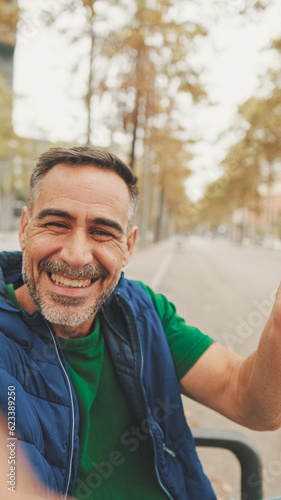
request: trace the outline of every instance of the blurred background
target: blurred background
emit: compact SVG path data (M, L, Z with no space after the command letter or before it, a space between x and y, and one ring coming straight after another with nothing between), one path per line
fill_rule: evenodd
M26 202L30 175L37 157L51 146L89 145L110 150L132 166L139 178L141 200L137 216L139 229L138 250L126 271L129 278L140 279L173 301L184 318L226 346L248 356L257 346L261 332L269 313L280 278L281 254L281 1L275 0L102 0L0 0L0 250L18 249L17 228L22 207ZM264 498L281 496L281 431L259 433L245 429L184 397L185 414L192 427L213 427L238 430L252 439L262 458L264 469ZM239 499L239 467L229 452L201 450L203 464L220 500Z
M207 4L200 0L48 0L0 0L0 85L1 89L0 124L0 233L17 228L19 214L26 199L30 172L37 156L51 145L89 144L108 149L130 164L139 177L142 196L138 216L140 248L173 234L195 232L212 236L228 237L239 243L272 246L280 245L281 227L281 98L281 53L280 2L272 0L210 0Z

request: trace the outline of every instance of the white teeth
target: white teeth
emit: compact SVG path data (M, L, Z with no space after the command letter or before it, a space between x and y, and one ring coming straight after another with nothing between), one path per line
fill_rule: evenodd
M52 273L51 275L51 279L55 284L67 287L71 287L76 288L86 287L90 285L91 281L90 279L82 280L69 279L61 275Z

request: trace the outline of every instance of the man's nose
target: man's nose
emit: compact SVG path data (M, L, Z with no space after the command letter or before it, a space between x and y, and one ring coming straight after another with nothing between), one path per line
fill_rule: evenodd
M65 238L60 254L61 258L66 262L73 268L79 268L84 266L93 262L92 246L92 242L88 238L87 234L85 234L84 230L77 230L72 232Z

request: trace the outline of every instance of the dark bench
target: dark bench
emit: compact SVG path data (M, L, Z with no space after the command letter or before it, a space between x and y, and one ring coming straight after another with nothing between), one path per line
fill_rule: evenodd
M216 429L192 428L192 433L194 437L196 446L222 448L231 451L237 458L241 467L241 500L263 500L262 463L259 454L251 440L238 432Z

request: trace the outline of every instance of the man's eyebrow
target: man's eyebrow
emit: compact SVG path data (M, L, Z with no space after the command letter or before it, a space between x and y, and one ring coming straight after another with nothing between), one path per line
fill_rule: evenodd
M41 220L49 216L61 217L70 220L74 220L75 218L69 213L65 211L57 209L53 209L49 208L50 209L45 209L39 212L39 213L36 217L36 219Z
M103 218L96 218L91 220L91 223L94 224L105 226L112 228L116 230L121 234L124 234L124 231L121 225L115 221L111 219Z
M37 220L41 220L45 218L46 217L52 216L57 217L61 217L71 221L75 220L75 217L70 214L69 212L63 210L48 208L50 209L45 209L39 212L39 213L36 217ZM124 234L124 231L121 225L117 222L111 219L104 218L100 217L96 218L90 220L91 224L100 225L112 228L119 232L120 234Z

